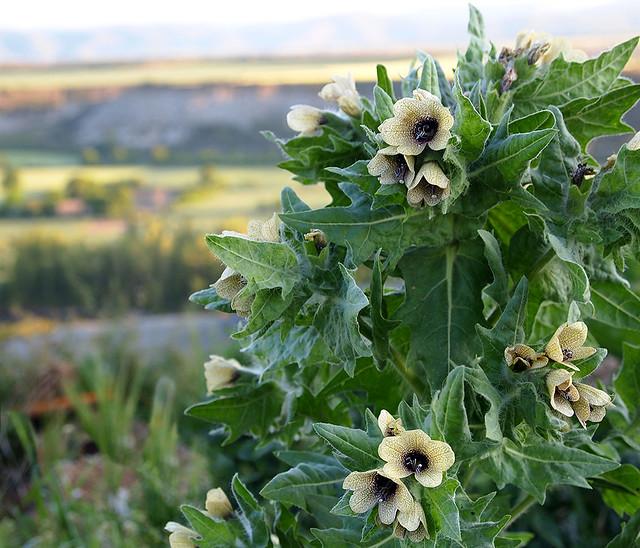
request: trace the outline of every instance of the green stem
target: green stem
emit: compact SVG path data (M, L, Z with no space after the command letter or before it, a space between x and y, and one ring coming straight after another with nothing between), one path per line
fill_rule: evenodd
M555 251L550 245L545 252L536 262L531 269L528 276L530 280L534 278L555 255Z
M531 495L527 495L522 501L515 506L511 512L511 517L505 526L505 529L509 527L516 521L521 517L521 515L527 512L529 508L537 502L535 498Z

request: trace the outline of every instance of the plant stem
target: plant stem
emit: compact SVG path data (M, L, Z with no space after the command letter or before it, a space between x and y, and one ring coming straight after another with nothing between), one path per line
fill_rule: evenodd
M536 262L531 269L528 276L530 280L534 278L555 255L555 251L550 245L545 252Z
M514 522L518 520L521 515L527 512L529 508L537 502L535 498L531 495L527 495L522 501L515 506L511 512L511 517L505 526L505 529L511 526Z

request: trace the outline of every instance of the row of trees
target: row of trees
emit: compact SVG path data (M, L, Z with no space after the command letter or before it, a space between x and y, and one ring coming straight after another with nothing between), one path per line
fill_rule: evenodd
M216 279L221 269L219 263L212 263L202 239L195 237L192 231L184 229L174 233L159 225L144 227L133 224L122 238L107 244L95 245L64 242L45 235L31 235L15 242L11 260L4 267L0 285L0 309L14 314L24 312L55 314L78 314L89 316L120 313L131 310L162 312L181 310L188 304L184 296Z

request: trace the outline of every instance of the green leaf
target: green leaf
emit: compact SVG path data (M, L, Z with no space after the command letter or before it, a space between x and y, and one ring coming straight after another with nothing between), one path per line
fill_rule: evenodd
M204 307L207 310L217 310L229 313L233 312L230 305L229 301L218 296L214 287L210 287L196 292L190 295L189 300Z
M208 234L206 238L207 246L228 266L240 273L254 284L259 289L282 288L283 297L287 296L300 279L300 274L296 256L289 246L283 243L255 241L235 236Z
M458 64L456 72L461 84L465 90L469 89L477 81L482 80L484 71L484 55L486 44L484 32L484 23L482 15L471 3L469 6L469 15L468 32L470 36L470 42L464 55L458 55Z
M406 287L406 300L394 318L401 320L409 329L411 334L411 345L407 362L410 367L420 371L434 392L441 386L448 373L456 364L473 362L477 351L477 341L472 334L476 324L482 321L482 303L478 296L489 281L489 271L485 261L481 243L476 240L462 242L457 246L449 246L442 248L417 248L407 253L399 264Z
M605 249L607 253L629 243L633 245L640 241L640 150L629 150L625 144L619 152L614 167L610 170L604 171L596 177L593 186L595 192L590 198L590 205L597 216L596 229L604 241Z
M393 101L386 91L377 85L374 88L375 109L379 122L382 122L387 119L393 117Z
M335 494L337 488L345 478L345 470L339 466L330 466L316 463L310 464L302 463L287 471L280 473L267 483L260 493L263 497L281 502L285 504L291 504L308 511L309 496L321 493L328 494Z
M388 75L386 67L382 64L378 64L376 68L377 72L377 85L395 102L395 96L392 82Z
M477 457L496 441L501 441L502 435L499 418L503 400L500 394L489 381L483 371L479 368L472 368L465 366L458 366L450 372L440 392L437 393L432 402L432 422L435 437L445 440L453 447L458 461ZM489 404L489 409L483 418L484 432L477 435L482 439L478 440L472 435L467 407L473 407L473 400L477 400L478 396L484 399Z
M519 87L514 94L514 103L518 114L526 114L546 107L550 105L563 105L575 99L596 97L607 92L615 82L631 56L638 42L638 38L633 38L603 53L598 57L582 63L565 61L562 56L555 59L551 64L548 71L541 76Z
M622 365L615 379L614 384L616 391L630 411L637 413L640 409L640 401L639 397L640 391L640 347L627 344L623 344L623 360Z
M500 490L507 484L512 484L534 496L539 503L544 504L547 486L562 484L586 488L590 488L586 478L595 476L619 467L618 463L580 449L568 447L536 437L530 436L521 443L517 443L504 437L502 444L491 452L486 460L482 461L483 469L489 474Z
M629 548L637 545L640 540L640 512L638 512L633 516L623 525L622 530L618 535L607 544L605 548Z
M339 266L342 282L338 288L333 294L325 296L314 317L313 324L324 339L327 345L348 373L353 376L357 358L371 355L370 347L362 336L358 326L358 313L369 304L367 297L357 285L351 273L340 262Z
M485 287L482 292L482 296L484 304L484 314L485 318L489 318L495 311L500 311L509 299L508 290L508 275L505 269L502 258L502 254L499 243L491 233L484 230L479 230L478 233L484 243L484 254L493 275L493 282Z
M468 97L464 95L459 85L456 83L454 90L455 97L458 107L452 132L460 138L460 153L465 160L470 161L477 159L483 151L487 140L491 131L491 124L481 116Z
M523 277L515 288L513 294L500 317L491 330L487 329L479 325L476 328L484 349L483 355L482 366L489 378L496 382L501 382L508 370L504 358L504 351L506 347L524 342L525 338L524 325L527 313L528 283L527 279Z
M418 87L432 94L441 99L438 76L438 74L434 59L429 54L424 54L424 58L419 86Z
M378 254L374 260L371 282L370 295L371 306L372 340L374 357L380 366L385 365L390 353L390 349L389 332L399 325L400 322L389 320L384 299L384 282L383 282L381 261Z
M265 383L256 387L248 387L244 385L218 390L212 400L193 405L186 410L186 414L213 423L220 423L226 426L228 435L222 445L228 445L249 432L257 437L265 436L280 414L284 396L280 388L274 383Z
M197 541L198 546L205 548L224 547L234 545L237 537L237 533L233 529L228 521L220 521L212 519L209 515L199 509L189 505L182 505L180 509L183 514L190 524L192 529L196 531L203 539Z
M244 338L264 328L274 321L282 316L291 303L293 298L293 293L289 293L286 298L282 298L282 293L280 289L264 289L257 292L251 306L251 314L247 323L242 330L233 334L233 338Z
M584 151L592 139L600 136L622 134L634 131L632 127L622 121L621 117L640 99L640 84L634 84L614 89L600 96L592 98L579 97L561 107L567 128L580 144Z
M239 478L237 472L232 479L231 486L233 495L242 513L239 519L245 531L250 546L263 547L268 546L270 541L270 533L265 520L265 513L254 496L246 487Z
M377 449L382 437L370 437L364 430L348 428L341 426L324 423L315 423L314 428L315 432L321 437L337 452L336 456L344 466L352 470L363 471L367 471L381 466L381 461L378 457Z
M593 483L599 488L602 494L604 502L611 508L621 517L626 514L631 516L640 511L640 471L637 467L630 464L624 464L612 471L606 473L594 479Z
M502 190L507 190L517 184L533 159L537 157L553 139L556 133L556 129L545 129L526 133L521 133L509 135L504 138L492 137L480 158L470 166L469 179L475 179L482 178L485 183Z
M349 248L352 253L352 260L358 264L368 259L381 248L391 256L390 263L394 264L409 246L430 244L439 245L451 240L467 237L473 228L466 224L452 222L452 217L438 216L429 220L429 211L413 209L407 212L402 206L391 206L372 209L372 198L355 184L343 183L339 186L349 197L351 204L345 207L333 207L280 215L284 223L300 232L305 233L314 228L322 230L330 241ZM429 232L424 229L429 222Z
M460 526L460 518L455 499L456 492L460 486L459 481L453 478L448 478L438 487L423 490L423 505L426 509L425 513L428 515L429 525L435 524L435 528L429 527L429 534L433 535L437 532L438 536L443 536L458 541L462 541Z
M553 114L557 131L549 144L540 155L538 165L532 171L532 180L536 197L544 203L550 210L560 212L566 216L561 220L566 221L569 216L567 210L569 205L570 189L572 185L572 175L577 168L580 154L580 146L567 129L561 112L555 107L548 108Z

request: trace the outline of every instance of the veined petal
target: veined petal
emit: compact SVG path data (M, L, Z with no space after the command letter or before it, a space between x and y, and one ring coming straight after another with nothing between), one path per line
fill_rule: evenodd
M443 472L439 470L431 469L426 470L415 474L416 479L419 483L425 487L431 488L439 486L442 482L443 476Z
M571 324L566 324L560 331L558 337L560 344L563 349L567 349L574 350L582 346L586 340L588 332L588 328L584 322L579 321Z
M597 352L597 348L589 347L582 346L573 350L573 356L572 360L580 360L585 359L593 355Z
M451 447L445 442L437 440L430 440L427 444L424 450L429 459L429 470L434 470L443 472L449 469L455 462L455 455Z

